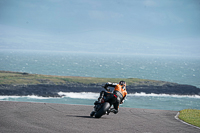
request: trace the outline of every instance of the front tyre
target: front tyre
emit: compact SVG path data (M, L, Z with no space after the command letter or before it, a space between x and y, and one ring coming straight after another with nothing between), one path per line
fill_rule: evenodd
M105 102L99 110L99 111L95 113L95 118L99 118L106 113L106 112L110 107L110 103L106 102Z

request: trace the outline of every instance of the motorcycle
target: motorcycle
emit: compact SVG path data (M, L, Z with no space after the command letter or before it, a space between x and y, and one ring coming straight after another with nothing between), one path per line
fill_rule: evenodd
M94 108L94 112L93 110L90 114L91 117L95 116L95 118L99 118L106 114L109 115L110 112L113 112L114 114L115 109L110 107L117 101L117 95L113 94L110 90L109 88L102 86L103 88L107 90L107 93L105 97L105 94L100 103L96 101L94 104L95 105Z

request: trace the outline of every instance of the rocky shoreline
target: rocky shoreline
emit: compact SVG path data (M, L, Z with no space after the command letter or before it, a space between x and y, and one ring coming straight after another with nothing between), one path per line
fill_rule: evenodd
M1 84L0 87L0 95L14 95L21 96L34 95L46 97L59 97L61 96L57 93L61 91L64 92L95 92L99 93L99 92L104 89L102 88L103 84L91 84L73 83L66 83L68 84L59 85L47 84L27 85L11 85ZM127 89L128 93L139 93L143 92L147 94L153 93L158 94L168 94L173 95L171 94L180 95L200 95L200 89L194 86L188 85L176 84L178 83L163 82L162 86L161 84L158 85L150 83L140 84L134 84L127 86Z

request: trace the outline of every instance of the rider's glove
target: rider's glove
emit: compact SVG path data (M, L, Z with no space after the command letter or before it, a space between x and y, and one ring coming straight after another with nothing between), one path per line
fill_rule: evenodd
M124 102L124 100L122 100L120 104L123 104Z
M105 84L106 87L112 84L113 83L109 82Z
M105 88L106 88L111 84L113 83L109 82L105 84L104 87Z

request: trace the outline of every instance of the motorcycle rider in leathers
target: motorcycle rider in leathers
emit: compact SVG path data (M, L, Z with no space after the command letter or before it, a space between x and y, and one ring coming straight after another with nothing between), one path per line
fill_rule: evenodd
M107 90L108 90L107 87L114 87L113 95L114 93L117 97L117 101L113 104L114 108L114 110L112 112L116 114L117 112L118 114L119 108L119 104L122 104L123 103L125 99L127 94L126 87L126 82L124 81L120 81L119 84L115 83L113 83L109 82L105 84L104 88ZM101 103L101 101L103 97L108 95L109 93L110 92L101 91L100 96L101 97L99 97L97 102L100 103Z

